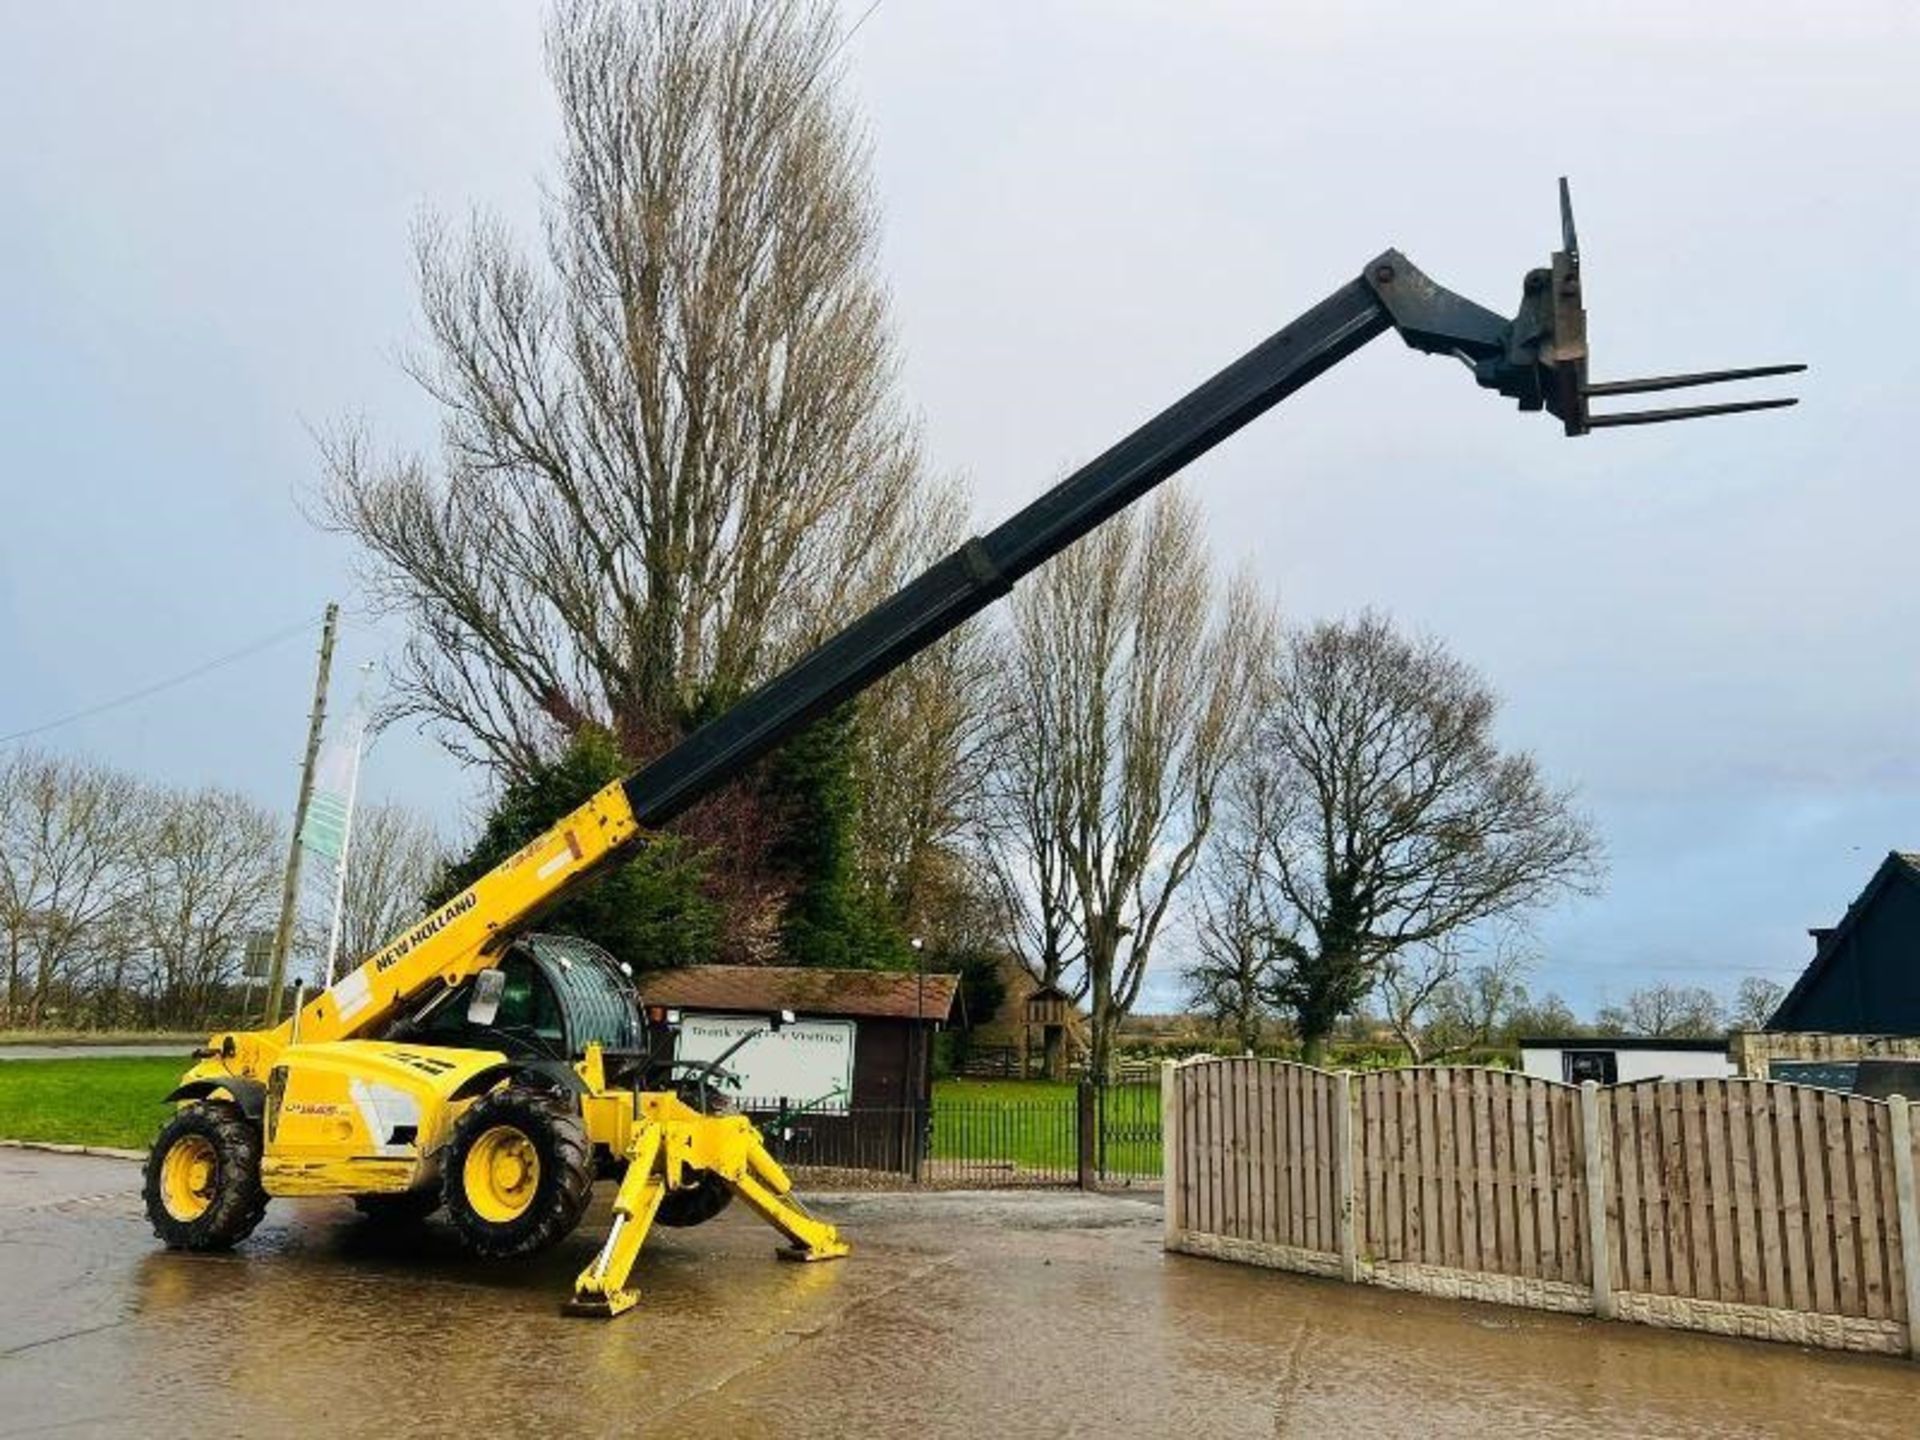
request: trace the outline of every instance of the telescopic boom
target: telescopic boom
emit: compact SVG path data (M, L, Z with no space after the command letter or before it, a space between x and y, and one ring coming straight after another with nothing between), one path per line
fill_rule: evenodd
M1471 367L1477 384L1516 399L1523 411L1545 409L1562 419L1569 437L1597 428L1793 405L1787 398L1606 416L1589 413L1588 396L1656 390L1797 372L1805 366L1785 365L1589 385L1578 251L1567 184L1561 180L1563 245L1547 266L1526 275L1520 309L1510 321L1438 285L1394 249L1377 257L1352 281L1182 398L985 536L975 539L625 782L627 800L640 824L657 828L837 704L866 689L1008 591L1011 585L1319 375L1392 328L1415 349L1459 357Z
M1560 418L1569 437L1597 429L1793 405L1789 398L1611 414L1592 414L1589 397L1654 391L1798 372L1797 364L1590 384L1578 247L1565 180L1561 182L1562 246L1544 267L1527 272L1517 313L1509 320L1435 283L1396 250L1380 254L1354 279L1170 406L985 536L974 538L639 772L607 789L308 1004L298 1018L301 1039L337 1039L370 1032L437 979L451 986L469 977L540 912L652 830L671 820L825 713L906 663L1008 591L1013 584L1313 379L1391 329L1416 350L1453 356L1467 365L1478 385ZM264 1034L215 1037L223 1053L254 1063L253 1050L275 1051L292 1037L285 1026Z

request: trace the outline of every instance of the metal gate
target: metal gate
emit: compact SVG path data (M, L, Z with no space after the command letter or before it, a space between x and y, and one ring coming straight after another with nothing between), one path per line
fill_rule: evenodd
M809 1181L857 1184L920 1184L951 1188L1006 1188L1158 1185L1161 1172L1161 1101L1157 1082L1068 1086L1015 1082L984 1095L936 1095L930 1107L856 1107L840 1115L754 1113L773 1155L784 1165L812 1172Z
M1094 1091L1097 1141L1095 1159L1095 1180L1102 1185L1158 1184L1162 1173L1162 1098L1157 1078L1150 1082L1124 1082L1085 1087Z

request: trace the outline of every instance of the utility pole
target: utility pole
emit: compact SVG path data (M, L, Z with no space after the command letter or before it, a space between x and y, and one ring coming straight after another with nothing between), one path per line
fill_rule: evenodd
M301 852L301 837L312 792L316 760L320 748L339 607L330 601L325 610L309 733L302 769L283 887L280 912L271 955L265 1003L264 1025L269 1028L278 1024L288 955L291 945L296 910Z

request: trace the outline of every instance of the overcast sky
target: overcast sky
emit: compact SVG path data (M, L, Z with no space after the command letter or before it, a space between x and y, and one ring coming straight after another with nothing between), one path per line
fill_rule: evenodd
M870 121L907 387L937 464L967 476L988 524L1395 246L1439 280L1505 313L1555 242L1554 177L1574 179L1597 376L1805 359L1795 412L1563 439L1555 424L1474 389L1462 371L1384 339L1192 468L1222 566L1251 564L1297 621L1375 606L1448 641L1506 696L1501 733L1583 794L1613 859L1607 893L1545 918L1538 983L1586 1010L1657 977L1729 990L1746 973L1788 980L1888 848L1919 846L1920 584L1915 584L1915 134L1920 132L1920 9L1908 1L1552 4L882 3L844 51L845 84ZM430 441L433 416L394 360L416 333L407 232L421 211L495 210L530 234L557 139L531 3L337 3L324 6L10 4L0 8L0 734L39 724L311 621L308 631L163 694L38 738L179 783L223 782L290 808L320 608L332 596L356 606L351 548L303 519L300 498L317 473L311 427L358 414L397 445ZM373 751L364 785L466 825L478 786L424 737L394 734ZM344 631L341 667L379 657L394 639L359 619ZM1167 1006L1178 987L1164 971L1145 1004Z

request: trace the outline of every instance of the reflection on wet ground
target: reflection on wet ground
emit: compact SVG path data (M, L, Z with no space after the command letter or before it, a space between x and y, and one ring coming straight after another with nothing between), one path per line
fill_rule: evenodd
M485 1266L462 1259L436 1224L397 1238L375 1235L345 1205L276 1203L257 1237L232 1257L187 1257L156 1251L139 1210L136 1166L110 1160L0 1149L0 1434L115 1434L578 1435L1024 1436L1911 1435L1920 1430L1920 1366L1391 1294L1160 1253L1158 1210L1134 1200L1055 1195L875 1195L834 1197L820 1205L853 1233L855 1256L824 1267L773 1264L769 1232L735 1212L700 1230L656 1234L640 1262L641 1308L614 1323L562 1319L557 1306L605 1223L600 1211L560 1250L527 1265Z

